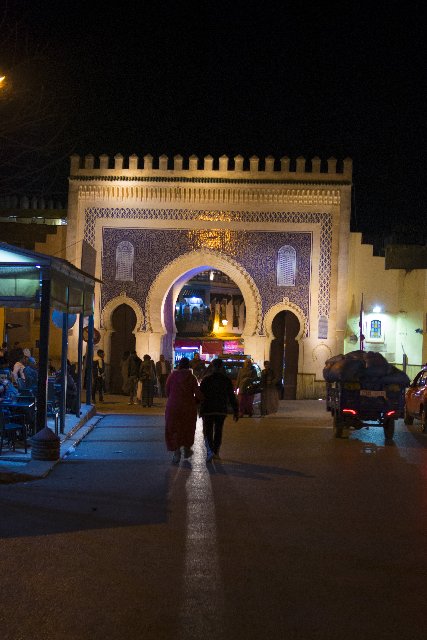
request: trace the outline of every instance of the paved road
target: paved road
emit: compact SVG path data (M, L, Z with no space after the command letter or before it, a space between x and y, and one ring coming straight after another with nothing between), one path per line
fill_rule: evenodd
M311 404L308 412L299 404L279 418L247 419L226 425L222 461L206 467L199 424L194 459L173 467L163 444L163 417L161 412L106 415L66 460L57 465L46 479L19 485L0 485L1 575L0 637L4 640L133 639L285 639L414 640L425 637L427 574L427 436L399 422L394 442L386 446L379 427L354 433L349 440L333 440L329 416Z

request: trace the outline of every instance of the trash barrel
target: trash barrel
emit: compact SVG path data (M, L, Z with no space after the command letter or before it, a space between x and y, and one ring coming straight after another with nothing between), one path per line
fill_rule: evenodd
M46 427L37 433L30 439L31 449L31 458L35 460L52 461L59 460L60 456L60 439L50 428Z

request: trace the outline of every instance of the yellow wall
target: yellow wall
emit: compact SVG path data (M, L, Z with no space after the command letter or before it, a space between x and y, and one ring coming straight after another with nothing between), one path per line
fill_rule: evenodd
M349 282L347 294L348 321L345 343L345 353L359 348L359 343L350 342L350 334L359 335L359 317L362 292L364 304L364 320L365 350L378 350L391 362L401 363L405 351L410 364L419 366L423 361L423 335L414 330L420 328L425 330L424 322L426 310L425 296L427 277L427 270L415 270L408 272L402 269L385 269L385 258L373 256L373 247L362 243L361 233L351 233L350 238L349 269ZM371 319L381 319L384 341L370 341L369 332ZM376 303L382 307L382 313L373 313L373 307Z

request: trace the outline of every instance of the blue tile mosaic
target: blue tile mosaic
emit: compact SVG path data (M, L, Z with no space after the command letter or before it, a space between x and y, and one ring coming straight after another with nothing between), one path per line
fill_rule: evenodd
M263 313L286 297L301 308L308 324L310 304L310 292L312 237L311 232L247 231L224 229L167 229L167 221L178 219L192 221L206 218L207 211L179 210L159 210L91 208L86 210L85 221L85 238L93 247L95 243L95 223L98 218L104 219L102 242L102 307L124 290L139 303L145 313L145 301L151 284L160 271L172 261L187 252L201 248L216 250L240 263L253 279L261 294ZM318 302L319 316L329 317L330 301L331 250L332 234L332 215L325 213L250 212L228 212L226 218L241 221L280 222L298 224L311 223L320 224L320 253ZM297 259L296 281L293 287L276 286L276 271L278 250L285 245L295 247ZM135 249L134 282L116 281L116 247L123 241L131 242ZM122 219L125 226L127 219L160 220L162 225L161 229L107 227L109 219Z

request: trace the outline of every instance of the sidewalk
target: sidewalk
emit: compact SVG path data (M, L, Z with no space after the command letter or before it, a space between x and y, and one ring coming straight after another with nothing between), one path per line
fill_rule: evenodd
M96 416L96 407L92 405L81 404L81 417L66 413L64 433L58 434L60 438L60 460L52 461L31 460L31 447L29 446L27 455L22 448L17 447L15 452L11 451L4 447L0 459L0 483L11 483L37 479L45 477L56 464L92 430L96 423L102 416ZM54 432L54 425L53 420L48 419L48 425Z
M280 400L279 403L278 413L268 415L268 419L299 419L297 418L319 419L323 418L330 421L330 414L326 409L326 403L324 399L316 400ZM144 408L139 404L128 405L128 396L105 394L103 404L97 404L97 414L129 414L160 415L164 414L166 403L166 398L155 398L153 407L148 408ZM255 405L254 412L254 418L260 418L259 413L259 405Z

